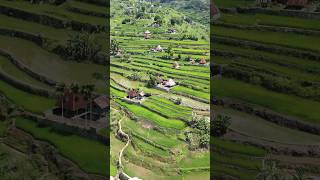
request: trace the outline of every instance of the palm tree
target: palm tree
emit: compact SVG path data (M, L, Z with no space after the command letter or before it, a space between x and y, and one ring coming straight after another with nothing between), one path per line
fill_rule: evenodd
M91 121L92 111L91 113L92 109L92 92L93 92L95 88L94 89L94 85L84 85L83 87L82 85L81 92L84 95L85 99L89 101L90 105L90 119ZM86 123L86 128L87 126L87 117L85 117ZM87 108L86 106L86 110L87 112Z
M283 172L277 167L276 162L273 161L268 163L267 164L265 160L262 161L262 166L259 173L256 178L258 180L284 180Z
M67 86L63 83L60 83L56 84L56 90L55 88L56 93L60 96L61 100L61 117L63 117L64 109L64 94L66 87Z
M78 94L78 93L80 89L79 85L75 83L73 83L70 85L70 89L73 95L72 98L73 96L73 109L74 111L75 101L75 95Z
M306 177L305 173L304 172L301 168L297 169L296 170L296 174L293 175L293 180L309 180L313 178Z
M90 105L90 120L92 120L92 94L95 88L95 86L91 84L92 85L87 85L88 91L89 100L90 102L89 101Z
M87 101L88 99L88 89L87 85L83 85L82 87L81 85L81 90L80 91L83 96L84 94L84 97ZM87 127L87 114L86 116L87 110L87 106L86 106L85 121L85 127Z

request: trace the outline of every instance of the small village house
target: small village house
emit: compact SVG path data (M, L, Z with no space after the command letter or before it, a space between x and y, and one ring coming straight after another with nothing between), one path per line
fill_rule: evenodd
M132 99L141 99L145 96L144 92L139 90L140 89L130 89L127 93L127 98Z
M127 96L122 99L128 102L128 103L132 103L139 104L143 102L145 96L144 92L139 90L140 89L129 89L131 90L127 91Z
M205 59L203 58L201 58L199 62L200 65L206 65L207 63Z
M63 109L63 116L67 118L72 118L82 114L88 114L92 113L94 121L100 118L105 117L109 107L108 102L108 100L106 96L99 96L95 98L93 98L91 102L90 99L85 98L84 94L79 93L75 93L68 90L64 92L63 96L59 99L57 103L58 109L53 109L53 113L58 115L62 114L61 112Z
M150 39L151 37L151 32L148 30L144 32L144 39Z
M170 88L176 85L175 81L173 79L169 79L166 81L162 81L162 85L165 87L169 87Z
M179 63L175 61L173 64L173 68L175 69L179 69L180 67Z
M93 100L92 110L92 114L98 119L104 117L106 117L107 112L109 108L108 100L107 96L103 95L101 96L99 96Z
M156 47L151 49L151 51L156 52L163 52L163 48L159 45Z
M172 34L176 34L176 29L172 28L169 28L167 31L167 33Z
M216 7L214 3L211 3L210 8L211 16L212 20L216 20L220 17L220 13L218 8Z
M72 117L78 113L80 112L84 112L85 111L87 107L88 101L81 93L74 93L70 91L65 91L63 95L58 101L58 103L59 109L64 111L64 116L67 117Z
M304 8L309 2L309 0L287 0L287 4L286 2L287 8L300 9Z

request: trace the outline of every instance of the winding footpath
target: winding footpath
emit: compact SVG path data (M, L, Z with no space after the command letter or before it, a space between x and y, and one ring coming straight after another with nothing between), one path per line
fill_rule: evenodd
M127 179L130 179L131 177L124 173L123 170L122 158L124 150L128 147L130 143L130 139L128 134L125 133L122 129L121 122L125 117L125 116L121 118L118 122L118 128L119 126L118 132L117 132L119 136L123 136L126 137L127 141L124 147L120 150L119 154L117 172L118 170L116 177L120 178L121 174L123 176L126 176Z

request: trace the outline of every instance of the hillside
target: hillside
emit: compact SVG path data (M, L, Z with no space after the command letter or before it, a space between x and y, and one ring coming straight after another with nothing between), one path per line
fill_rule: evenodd
M112 97L111 140L111 155L112 175L124 173L132 177L138 177L144 179L193 179L197 177L208 179L210 174L209 170L210 164L209 147L209 95L210 89L209 84L210 76L208 63L209 57L209 29L200 23L192 22L182 12L177 11L162 3L158 3L131 1L124 1L120 2L113 0L111 4L111 68L111 85L110 89ZM198 122L202 122L205 128L199 128ZM200 64L201 58L204 63Z
M211 37L213 54L212 59L215 77L212 82L212 87L214 94L217 113L225 114L232 118L228 133L219 138L227 141L253 145L266 150L266 155L263 159L266 164L265 171L256 172L255 176L264 174L270 177L267 168L274 163L279 176L290 178L295 174L301 173L305 177L315 178L319 176L320 172L318 168L320 152L310 149L319 148L320 120L320 115L318 110L320 106L319 97L320 93L319 82L319 43L320 33L318 25L320 20L317 12L311 12L310 7L312 3L294 10L287 8L285 4L270 3L264 9L254 0L218 0L214 3L220 7L221 17L212 23ZM247 179L242 174L251 174L251 171L238 171L237 167L243 167L242 163L230 161L222 166L234 166L233 171L215 170L215 174L225 173L238 179Z

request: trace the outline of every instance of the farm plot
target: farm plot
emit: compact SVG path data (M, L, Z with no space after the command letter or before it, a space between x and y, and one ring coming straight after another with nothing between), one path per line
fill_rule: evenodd
M35 138L47 141L51 143L58 148L60 153L71 159L79 165L80 167L88 172L93 173L105 175L106 173L107 165L106 163L107 159L105 151L106 151L106 146L101 143L85 138L79 136L73 135L64 135L58 132L55 132L52 128L48 127L38 127L34 121L27 119L18 117L16 120L17 127L22 129L32 134ZM92 147L90 148L82 148L84 147Z
M41 3L18 0L16 1L0 1L0 27L1 31L0 40L0 49L3 55L10 56L10 60L0 55L0 72L17 82L22 82L17 84L2 80L0 82L0 93L8 99L15 109L23 110L28 112L37 113L40 117L46 111L57 105L57 97L48 98L39 95L35 92L30 93L21 84L53 92L55 91L54 83L65 83L68 85L75 83L80 85L95 84L95 93L105 93L109 91L106 84L105 77L108 72L104 65L106 56L98 62L85 57L66 57L66 49L74 49L70 43L77 36L90 36L101 52L106 50L108 37L105 32L107 23L106 17L107 13L106 7L92 4L91 2L85 3L78 1L68 0L59 5L55 5L48 1ZM83 172L89 174L99 174L99 176L107 176L107 153L108 149L105 145L96 140L62 132L55 131L52 127L40 127L36 122L24 118L18 117L15 122L17 127L27 132L36 138L50 143L55 146L58 152L78 165ZM106 135L107 131L103 129L98 133ZM1 123L0 133L2 137L4 131ZM78 48L76 54L81 54ZM92 147L92 149L84 148L82 147ZM21 64L26 67L21 69ZM49 175L42 178L50 178ZM20 177L29 177L27 176L21 175ZM113 170L117 169L113 166Z
M119 47L111 50L112 56L110 62L111 68L111 93L116 106L125 111L128 117L122 120L123 131L129 135L130 144L124 152L124 167L123 171L133 177L139 177L143 179L191 179L195 177L209 178L209 162L208 149L191 151L187 148L192 144L186 140L186 133L194 130L189 124L193 120L194 110L201 110L208 114L209 108L210 79L209 56L210 48L207 35L208 29L203 25L197 22L172 25L165 23L161 26L154 28L152 24L156 15L163 17L163 22L171 22L170 18L185 16L167 6L160 8L156 5L152 6L158 11L150 14L151 2L139 2L136 6L134 1L120 3L113 1L111 24L111 44ZM139 6L144 3L148 4L141 18L135 18L130 13L123 13L123 7ZM130 103L131 94L136 91L145 95L139 103ZM172 87L166 89L160 87L167 82L174 82ZM145 38L144 32L151 32L151 38ZM176 33L167 32L171 28L175 29ZM135 99L139 101L139 97Z
M222 13L216 24L212 25L212 36L217 38L218 42L212 44L214 55L212 59L214 66L214 74L218 74L211 83L213 95L228 102L260 109L272 112L289 121L296 120L303 123L319 125L319 115L315 107L319 107L319 70L320 64L317 58L319 51L319 30L316 19L311 19L259 13L252 14L240 13L233 14ZM231 117L230 129L250 137L278 142L280 146L287 144L295 144L301 146L313 145L319 146L319 135L309 134L296 129L281 126L272 122L276 117L265 118L259 118L254 114L248 114L240 108L217 106L216 112ZM213 171L218 177L227 174L238 179L255 179L260 171L262 159L268 160L267 156L272 156L272 152L237 143L227 141L220 138L214 138L215 146L214 161L221 166L213 167ZM255 1L214 1L219 7L251 7L255 6ZM288 163L283 160L277 159L284 166L279 167L285 176L292 177L288 172ZM247 44L242 46L231 41L241 41L245 40ZM304 174L312 176L313 172L306 169ZM283 29L295 29L295 32L284 32ZM292 157L292 153L284 153L284 156ZM304 164L301 168L308 167L312 164ZM231 40L223 42L222 37ZM231 149L234 145L238 152ZM246 25L252 28L245 29ZM235 155L238 157L229 159ZM232 167L240 167L238 169Z

